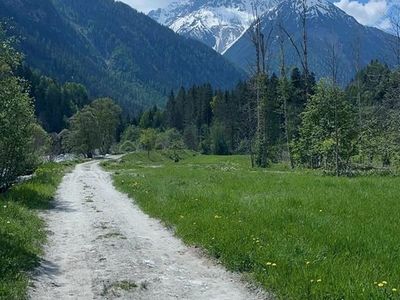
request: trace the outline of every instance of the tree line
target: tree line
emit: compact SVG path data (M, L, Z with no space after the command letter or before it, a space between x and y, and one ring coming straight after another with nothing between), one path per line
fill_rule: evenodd
M85 87L76 83L66 83L62 85L51 79L31 70L23 64L23 55L14 49L16 40L7 36L3 27L0 23L0 191L7 190L16 180L20 176L32 173L39 164L56 156L63 153L77 153L91 158L96 154L103 154L110 153L112 145L116 143L121 119L121 109L113 100L106 98L91 100Z
M317 83L311 72L308 76L295 67L289 77L279 77L274 74L270 76L254 77L245 82L239 83L236 88L230 91L213 90L209 84L186 89L182 88L177 93L171 92L164 111L154 107L144 112L133 125L143 129L152 128L160 132L173 129L180 135L180 139L187 148L206 154L228 155L233 154L250 154L255 166L266 167L272 163L287 162L293 167L320 168L339 175L352 173L352 171L379 168L395 168L399 167L400 149L400 70L390 70L389 67L377 61L372 61L368 66L360 71L349 85L343 88L333 82L332 78L322 79ZM259 90L253 87L259 85Z

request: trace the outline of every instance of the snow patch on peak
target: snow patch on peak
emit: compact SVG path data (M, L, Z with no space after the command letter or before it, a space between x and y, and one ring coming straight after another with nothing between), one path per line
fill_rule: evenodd
M181 0L173 2L166 8L150 12L149 16L178 33L198 40L208 45L217 51L223 54L245 33L254 21L253 12L253 6L257 7L258 14L266 16L271 20L275 19L279 16L289 14L293 17L300 16L303 12L304 1L306 1L307 14L309 18L316 18L322 16L328 16L333 17L337 16L339 9L329 0Z
M150 12L148 15L160 23L169 27L176 32L199 40L208 45L218 52L222 53L248 29L253 22L252 7L256 5L260 14L264 12L279 0L185 0L183 1L176 1L172 3L166 8Z

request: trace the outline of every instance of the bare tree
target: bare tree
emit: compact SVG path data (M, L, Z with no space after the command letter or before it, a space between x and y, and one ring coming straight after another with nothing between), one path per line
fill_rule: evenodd
M280 93L280 100L282 104L284 120L284 129L285 135L286 149L289 161L292 169L294 168L294 162L292 157L290 142L291 144L289 120L288 102L290 95L290 86L289 82L287 78L286 61L285 48L285 35L283 31L283 27L281 22L279 22L279 34L280 56L280 74L281 78L279 95Z
M292 35L281 25L281 29L287 36L293 47L294 48L302 66L303 71L305 78L305 87L306 97L308 98L310 90L309 82L310 76L309 66L308 51L308 32L307 28L308 22L308 15L309 9L308 5L307 0L300 0L302 9L300 17L301 18L302 36L302 42L298 45Z
M266 128L265 103L263 95L265 92L265 83L267 76L267 72L266 63L268 51L267 50L267 45L272 35L272 28L266 38L262 29L262 22L259 13L258 8L256 4L252 4L252 10L254 21L249 30L249 35L255 49L256 57L255 73L252 82L255 92L255 117L257 121L256 129L254 138L256 139L250 144L255 144L257 147L255 155L251 145L251 156L252 166L257 165L262 167L266 166L265 142Z
M390 17L390 22L392 29L394 37L392 42L392 46L396 59L397 68L398 67L400 67L400 7L399 5L395 5L394 7L393 5L392 11Z
M363 115L364 111L362 100L362 96L361 77L360 73L362 64L361 63L361 54L362 44L360 36L360 32L357 32L357 35L353 41L352 45L353 55L353 61L355 73L355 81L354 86L356 89L356 94L355 99L357 107L358 137L357 141L354 143L353 147L361 147L363 150L364 140L364 135L365 127ZM364 156L360 156L360 162L364 164Z
M339 142L340 138L339 137L338 111L338 98L336 94L337 85L338 63L337 51L335 45L336 44L332 44L331 49L331 57L330 62L332 89L334 92L334 116L335 138L335 170L336 176L340 176L339 155L339 146L340 148Z

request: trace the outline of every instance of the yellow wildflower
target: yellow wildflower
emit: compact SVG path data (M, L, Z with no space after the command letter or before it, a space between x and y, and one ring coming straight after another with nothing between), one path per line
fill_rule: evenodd
M392 289L393 292L397 292L397 289L395 288Z
M389 283L387 281L383 281L381 282L385 285Z
M318 279L317 281L318 283L322 282L322 279Z
M378 286L379 287L383 287L385 285L383 283L379 283Z

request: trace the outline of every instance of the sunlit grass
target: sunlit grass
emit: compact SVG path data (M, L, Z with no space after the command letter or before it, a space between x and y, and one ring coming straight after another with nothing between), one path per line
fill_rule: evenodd
M238 156L224 157L183 155L186 159L176 164L160 153L153 153L149 161L144 153L128 155L119 163L106 163L108 169L115 171L115 185L134 198L144 211L160 219L168 226L172 227L186 243L201 246L231 270L249 273L264 287L283 299L400 299L400 234L400 178L379 177L335 178L312 172L292 171L283 166L276 166L268 170L256 170L249 168L249 158Z
M0 195L0 299L25 299L28 280L27 272L31 271L38 264L43 242L45 241L46 235L44 229L44 223L37 215L39 209L47 209L51 208L51 201L64 173L70 166L67 164L45 164L37 170L33 179L25 183L14 186L10 191L5 194Z

